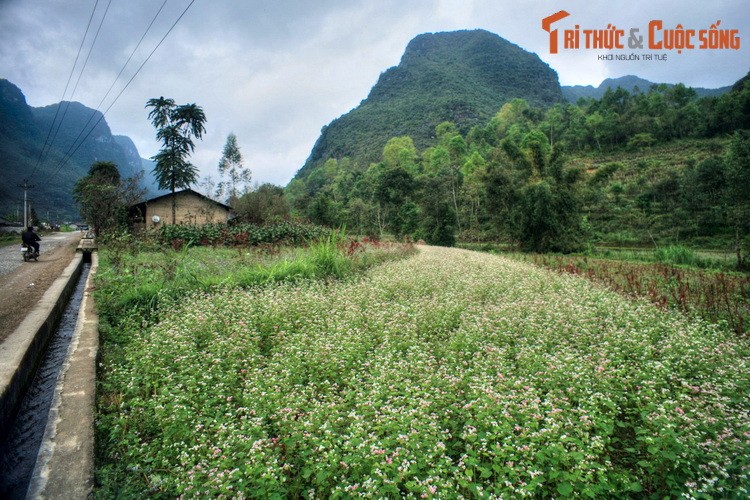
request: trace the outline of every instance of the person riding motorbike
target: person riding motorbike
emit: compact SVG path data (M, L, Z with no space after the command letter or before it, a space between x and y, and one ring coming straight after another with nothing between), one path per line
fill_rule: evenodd
M40 246L38 242L42 240L34 231L33 226L28 226L27 231L22 232L22 240L23 244L33 247L35 251L35 255L38 256Z

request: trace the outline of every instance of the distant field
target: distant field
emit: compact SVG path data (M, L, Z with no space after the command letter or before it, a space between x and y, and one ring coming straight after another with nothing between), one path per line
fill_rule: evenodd
M295 498L364 496L431 498L480 497L656 497L747 496L750 485L750 342L725 329L617 295L576 276L558 274L521 262L464 250L422 247L418 256L372 268L359 278L333 281L305 281L240 290L232 287L194 294L161 308L158 321L123 342L122 362L107 369L107 391L100 395L100 423L113 451L98 472L101 496L120 494Z

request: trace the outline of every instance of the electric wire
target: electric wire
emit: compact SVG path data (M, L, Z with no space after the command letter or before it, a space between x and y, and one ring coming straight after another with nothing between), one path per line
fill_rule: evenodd
M100 33L110 7L113 0L109 0L108 4L102 17L92 43L89 49L88 53L73 90L71 94L71 100L77 89L84 72L86 68L96 42Z
M112 0L109 0L108 4L100 21L99 25L88 52L68 101L64 101L65 109L54 133L50 146L50 148L57 136L67 114L76 91L80 82L97 40L111 4ZM63 105L63 101L58 105L58 109Z
M48 178L53 178L72 157L78 150L90 135L99 123L103 120L107 113L114 105L133 81L153 55L184 16L196 0L191 0L191 1L150 53L105 111L100 115L98 120L85 136L82 141L76 148L59 163L56 169Z
M89 117L86 123L85 123L76 137L71 143L67 151L63 156L62 162L67 162L82 144L78 144L79 140L100 109L102 105L113 89L145 38L164 8L168 0L165 0L154 16L135 47L115 78L107 91ZM81 142L82 143L94 130L101 120L98 120Z
M59 121L50 142L50 150L59 133L61 127L67 114L76 91L80 82L97 40L111 4L112 0L109 0L108 4L100 21L99 25L79 74L68 101L60 102L57 107L57 112L65 103L65 107L62 116Z
M90 16L83 38L80 45L72 68L69 76L60 102L64 101L66 95L71 81L77 65L95 13L98 6L99 0L96 0L95 4ZM49 143L50 149L52 144L49 140L61 107L59 104L56 109L54 117L50 126L43 146L41 150L35 166L29 178L33 178L34 175L37 169L46 158L45 151Z

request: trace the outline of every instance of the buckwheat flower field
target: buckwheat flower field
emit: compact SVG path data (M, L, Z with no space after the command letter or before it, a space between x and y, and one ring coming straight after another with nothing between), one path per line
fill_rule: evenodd
M750 484L750 342L727 330L626 299L575 276L565 276L495 256L454 249L422 247L416 256L370 269L364 275L344 281L313 281L195 294L162 309L159 322L143 329L108 375L110 389L101 418L109 424L107 439L116 444L116 459L142 484L144 494L171 497L411 497L415 498L620 497L747 497Z

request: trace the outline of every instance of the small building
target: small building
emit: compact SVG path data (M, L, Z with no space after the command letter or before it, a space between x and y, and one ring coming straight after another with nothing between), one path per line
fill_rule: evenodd
M200 225L210 223L225 223L232 217L232 210L229 206L211 199L206 196L191 189L174 192L176 200L176 224ZM129 218L135 228L158 227L159 225L172 223L172 192L139 203L129 207Z
M0 218L0 233L4 234L17 233L21 233L24 229L21 223L7 220L3 218Z

